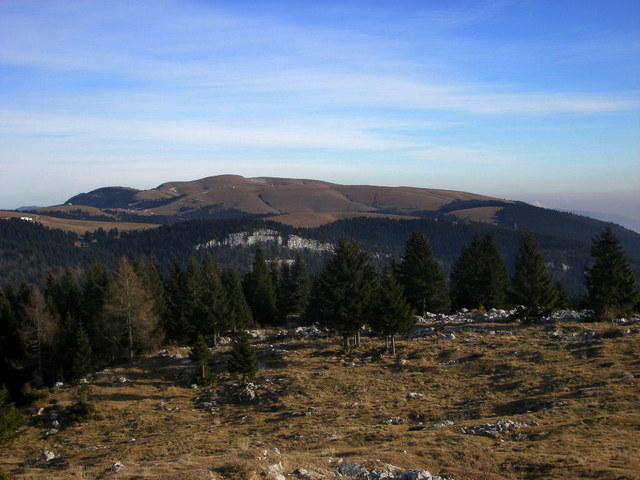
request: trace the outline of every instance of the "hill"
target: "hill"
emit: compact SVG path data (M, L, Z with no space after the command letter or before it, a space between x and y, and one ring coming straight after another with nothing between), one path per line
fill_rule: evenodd
M336 340L324 338L299 339L310 331L258 332L254 341L262 365L255 381L244 389L224 371L229 346L214 348L213 367L220 377L210 388L191 388L193 368L186 359L188 348L173 347L130 363L116 364L89 377L87 399L96 406L97 418L73 422L68 413L79 386L65 385L53 390L52 395L26 410L30 422L22 436L9 446L0 447L0 469L20 479L48 479L97 478L175 480L198 479L236 480L333 478L339 471L344 479L415 478L422 469L454 480L579 479L638 479L640 431L637 362L640 337L637 325L584 324L574 315L560 316L545 324L532 325L504 322L504 316L492 314L482 317L460 315L442 318L420 325L413 340L401 342L398 359L385 354L383 341L365 337L362 349L344 356Z
M72 197L65 204L90 215L99 214L84 207L102 210L99 215L143 216L154 222L154 218L179 220L205 218L227 218L245 215L256 216L268 216L288 214L363 213L395 214L410 215L416 212L434 212L444 206L457 202L484 202L497 200L490 197L464 192L436 189L358 185L342 185L314 180L277 178L268 177L248 178L236 175L222 175L186 182L167 182L153 189L142 191L124 187L106 187Z

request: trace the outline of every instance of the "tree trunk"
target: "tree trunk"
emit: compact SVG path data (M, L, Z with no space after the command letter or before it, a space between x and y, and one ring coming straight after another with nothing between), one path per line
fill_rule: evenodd
M393 333L391 336L392 354L393 355L395 356L396 354L395 339L395 335Z

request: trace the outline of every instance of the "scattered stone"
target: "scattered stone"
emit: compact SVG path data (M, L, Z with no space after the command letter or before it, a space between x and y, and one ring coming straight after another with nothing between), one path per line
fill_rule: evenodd
M389 465L383 470L375 469L371 471L356 463L348 461L341 460L336 470L336 476L341 477L355 478L359 480L453 480L436 475L432 475L428 470L413 470L401 471L399 468Z
M282 464L281 463L277 463L277 464L270 465L268 468L268 473L267 473L269 478L275 480L286 480L286 478L281 472L282 468Z
M519 429L539 425L537 422L523 423L513 421L506 419L502 419L494 423L484 423L473 427L463 428L459 431L464 434L487 436L495 439L500 438L501 434L507 433Z
M121 471L125 468L125 466L122 462L118 461L117 461L110 467L109 471L113 473L117 473Z
M38 460L41 461L48 462L56 458L55 454L53 452L49 450L44 450L46 451L43 451Z
M433 424L427 427L427 429L434 429L443 428L454 425L454 422L450 420L444 420L444 421Z
M343 461L337 466L336 472L339 476L361 478L368 478L369 474L368 470L362 466L356 463L348 461Z

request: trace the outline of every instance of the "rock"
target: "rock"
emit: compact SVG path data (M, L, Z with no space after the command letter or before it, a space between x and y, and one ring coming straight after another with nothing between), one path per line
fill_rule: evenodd
M411 392L407 394L406 397L407 400L411 400L421 398L425 396L421 393Z
M467 428L463 428L459 431L465 434L486 436L497 439L501 434L510 432L517 429L533 426L538 426L538 422L532 422L528 424L513 421L506 419L502 419L492 424L486 423Z
M114 382L117 384L123 384L128 382L128 379L124 377L120 377Z
M352 477L366 479L369 475L369 471L362 466L356 463L348 461L343 461L337 466L336 473L341 476L348 477Z
M270 479L275 480L286 480L286 477L280 473L282 469L282 465L281 463L277 463L277 464L270 465L268 468L268 472L267 474Z
M429 471L423 470L410 470L402 473L399 480L432 480L432 476Z
M55 428L51 428L46 432L45 436L49 436L54 435L60 432L59 431L59 430Z
M123 470L125 467L123 463L119 461L117 461L110 467L109 471L113 473L117 473Z
M57 382L54 384L54 388L62 388L64 387L64 383L62 382Z
M46 451L43 451L38 460L48 462L56 458L54 453L53 452L49 450L44 450Z
M299 477L306 480L308 479L312 479L313 477L306 469L302 468L297 468L293 473Z

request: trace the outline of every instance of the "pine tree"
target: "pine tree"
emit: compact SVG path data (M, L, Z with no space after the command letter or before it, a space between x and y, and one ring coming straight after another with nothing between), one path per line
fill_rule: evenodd
M392 354L395 355L396 351L395 346L395 336L399 334L407 334L414 328L416 321L416 317L412 314L410 305L404 295L402 286L397 282L389 268L385 270L374 301L370 316L370 325L376 333L386 338L387 348L387 352L389 349L389 339L390 341Z
M313 287L310 301L307 310L307 318L316 323L343 336L345 349L351 348L350 338L355 338L355 345L359 344L359 330L368 320L367 313L372 301L372 296L376 286L377 278L375 268L371 265L369 255L361 249L355 241L343 238L335 245L333 253L321 272Z
M506 268L491 235L487 234L482 240L479 235L475 235L470 244L463 247L460 256L452 268L450 279L450 286L452 298L453 309L466 308L499 308L504 306L506 302L506 297L509 280Z
M618 239L609 227L593 240L591 255L594 260L594 265L586 270L585 277L590 308L594 310L597 319L610 320L629 315L638 307L639 295L634 274L627 257Z
M258 364L257 355L255 349L250 342L249 335L244 331L239 331L235 336L230 359L228 360L227 367L230 373L238 373L242 375L242 383L246 383L246 379L254 377L258 370Z
M521 237L519 247L519 254L515 260L515 272L512 282L514 300L519 304L525 307L523 313L526 318L533 317L539 317L547 313L557 305L559 291L546 269L544 259L538 249L535 236L530 232Z
M411 306L417 314L424 316L426 312L443 313L449 310L450 304L446 280L441 266L434 258L425 235L413 232L407 242L405 255L397 268L397 278L404 289L404 293Z
M242 286L233 269L226 269L223 273L221 279L227 295L228 303L227 320L226 324L228 330L236 331L244 329L253 324L253 319L251 310L245 298Z
M199 371L198 384L202 385L210 383L212 375L211 368L209 364L212 355L207 345L203 335L198 335L196 343L191 347L191 351L189 357L196 366L197 364Z
M246 299L251 309L252 315L255 322L261 325L273 325L277 323L278 315L276 293L263 251L258 247L253 261L251 270L245 274L242 284Z

